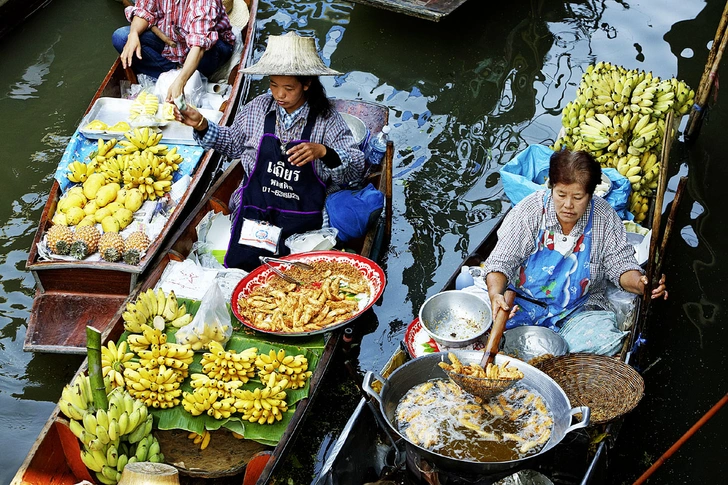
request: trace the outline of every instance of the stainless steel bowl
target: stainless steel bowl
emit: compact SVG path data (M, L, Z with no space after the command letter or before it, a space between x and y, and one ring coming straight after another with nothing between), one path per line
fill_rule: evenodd
M452 290L439 293L427 299L420 309L419 316L422 327L437 343L447 347L454 348L466 346L480 339L490 327L492 320L490 309L486 301L474 294L458 290Z
M504 341L501 352L515 357L526 362L536 357L547 354L555 356L565 355L568 351L568 345L562 336L546 327L530 326L519 326L505 331L503 337Z

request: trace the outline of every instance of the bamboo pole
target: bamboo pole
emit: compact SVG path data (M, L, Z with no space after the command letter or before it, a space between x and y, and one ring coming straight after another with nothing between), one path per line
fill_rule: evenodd
M656 254L659 238L661 226L661 222L662 208L667 180L667 173L670 150L674 136L673 117L673 112L669 111L665 120L665 130L663 135L662 146L660 154L660 169L658 177L658 183L653 214L652 231L650 242L646 272L648 283L642 296L642 304L645 311L641 312L642 318L641 327L643 327L647 316L651 293L655 277L654 273ZM657 275L658 282L660 277Z
M101 357L101 332L92 326L86 326L87 346L88 368L89 379L92 391L94 405L96 409L108 410L108 400L104 383L102 370Z
M726 27L728 24L728 1L727 1L717 30L714 39L695 97L694 105L690 113L685 134L686 138L690 139L699 126L704 114L704 109L711 91L716 73L720 64L725 47L728 40L728 34L726 34Z
M675 196L672 202L671 208L666 225L660 248L657 254L657 261L655 267L655 274L660 275L665 256L667 246L672 232L672 228L677 211L681 201L682 196L687 180L687 176L682 176L679 180L678 185L675 192Z

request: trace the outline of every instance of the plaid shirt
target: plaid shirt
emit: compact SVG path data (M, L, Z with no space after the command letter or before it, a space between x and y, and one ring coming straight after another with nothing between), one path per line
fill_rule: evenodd
M183 63L191 47L198 46L207 52L219 38L229 44L234 45L235 39L230 22L220 0L137 0L136 5L125 8L125 14L130 23L135 16L145 19L152 26L156 25L160 30L176 43L176 47L165 46L161 54L172 62Z
M204 137L200 139L199 132L193 130L195 138L201 146L208 149L212 148L232 159L240 158L246 174L250 174L255 165L259 143L264 131L264 121L268 112L277 109L277 104L270 102L274 99L269 92L257 97L245 105L236 116L232 126L223 127L210 122ZM348 126L339 113L334 111L329 118L318 117L311 133L311 142L322 144L336 151L341 161L338 167L330 168L318 159L313 162L316 173L327 186L328 194L333 192L348 184L360 181L364 171L364 155L359 149ZM298 111L297 121L286 134L286 139L293 140L300 139L309 113L309 107L307 103Z
M611 309L605 294L608 280L620 288L619 277L629 270L643 271L635 259L633 246L627 243L624 225L612 207L601 197L593 196L592 242L590 254L590 274L591 283L587 304L595 304L606 309ZM486 273L497 272L505 274L512 283L517 276L519 269L536 249L535 242L539 232L543 209L543 201L544 191L539 191L526 197L508 212L498 234L498 243L484 264ZM549 194L546 210L546 230L552 230L558 233L564 233L557 218L551 195ZM588 208L571 231L570 236L579 237L583 232L588 221L589 210Z

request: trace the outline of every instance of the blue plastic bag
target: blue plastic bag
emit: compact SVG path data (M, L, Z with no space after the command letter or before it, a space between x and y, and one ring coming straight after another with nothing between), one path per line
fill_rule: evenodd
M550 158L554 151L544 145L530 145L502 167L500 171L501 179L506 195L514 205L527 196L536 191L546 189L545 182L548 175ZM631 189L631 185L628 179L620 174L616 169L607 168L601 170L612 182L611 189L604 198L615 210L622 220L633 220L633 215L626 210Z
M362 189L356 190L342 190L335 192L328 196L325 203L330 225L338 230L338 238L344 242L361 237L365 234L367 230L379 216L384 206L385 198L383 193L378 190L371 183Z

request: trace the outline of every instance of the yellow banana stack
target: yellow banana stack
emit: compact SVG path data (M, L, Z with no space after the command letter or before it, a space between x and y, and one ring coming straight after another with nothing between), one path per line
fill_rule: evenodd
M275 376L273 381L268 385L273 388L274 382L280 382L285 379L287 384L282 389L295 389L304 387L307 379L311 376L312 372L308 370L308 362L305 356L301 355L291 356L286 356L285 349L279 349L278 351L270 350L268 354L259 354L255 362L261 382L268 382L271 376Z
M248 348L239 353L233 350L226 351L220 342L212 341L209 345L210 352L204 354L200 363L205 374L213 379L220 380L226 382L233 380L238 380L244 383L248 382L250 378L254 377L256 370L255 363L257 356L257 348L253 347Z
M135 334L142 333L144 325L152 326L162 332L167 325L178 328L185 326L192 321L193 316L187 312L185 304L179 305L173 290L166 295L160 287L156 291L150 288L140 293L135 303L127 303L126 311L122 315L125 330ZM137 351L132 345L131 350Z
M94 473L97 480L103 484L115 484L119 481L124 468L127 464L139 461L163 462L164 458L158 442L152 434L152 417L147 408L141 401L135 399L121 387L111 389L109 378L105 380L107 387L108 409L94 409L90 383L87 376L80 375L69 385L65 386L59 404L60 409L69 419L69 427L72 432L81 442L81 458L86 467Z
M235 400L233 392L241 387L244 383L238 380L226 382L221 380L212 379L205 374L198 373L190 375L191 379L190 384L194 390L191 393L187 392L183 392L182 402L183 408L194 416L196 416L206 413L216 419L226 419L236 412L236 408L234 406Z
M272 387L267 386L263 389L257 388L253 391L245 389L237 389L232 393L236 399L234 403L235 408L241 415L241 419L260 424L271 424L282 419L282 414L288 410L286 402L285 382L281 382L280 384Z
M642 211L657 186L657 176L659 169L657 157L665 132L665 116L672 111L677 118L688 113L693 104L695 93L685 83L674 78L661 79L648 72L637 70L628 70L623 67L603 62L588 66L583 76L574 101L567 103L562 112L562 123L565 135L557 140L552 147L555 151L564 148L589 151L603 167L616 169L630 180L633 194L630 200L630 210L641 222L646 216L646 211Z

